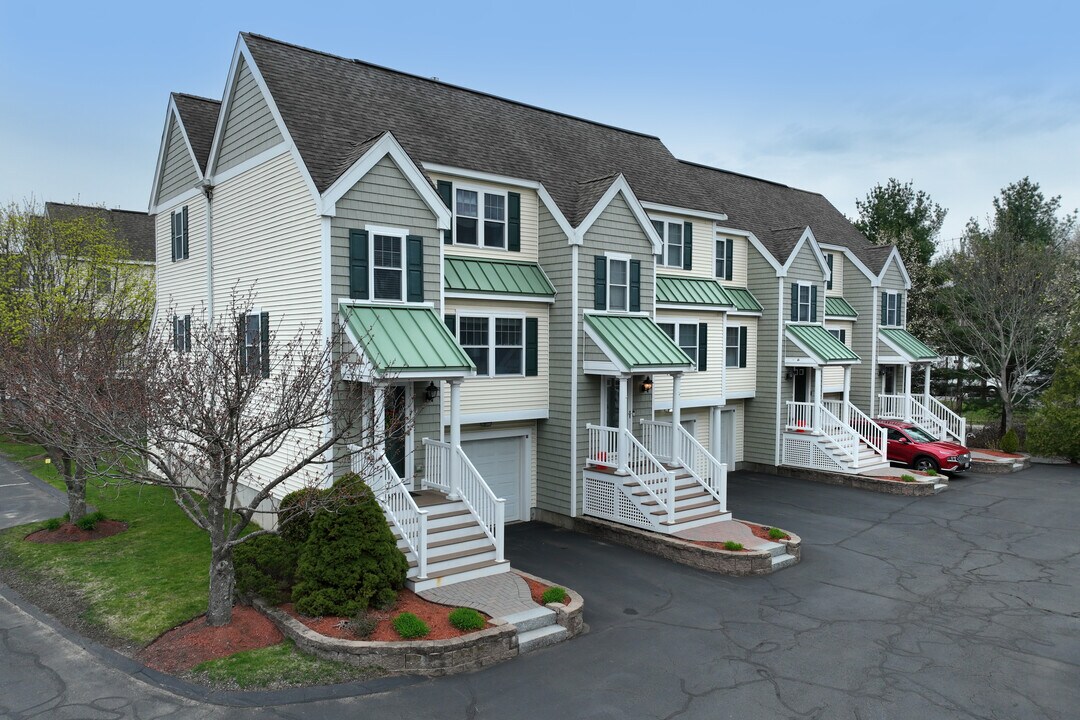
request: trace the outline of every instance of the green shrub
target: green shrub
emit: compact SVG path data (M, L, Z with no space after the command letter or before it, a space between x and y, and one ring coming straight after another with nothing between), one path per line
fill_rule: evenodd
M901 480L905 482L915 482L916 478L912 475L908 474L902 474L900 477Z
M1000 448L1003 452L1010 453L1015 453L1019 448L1019 440L1015 428L1010 428L1000 440Z
M925 472L927 473L926 474L932 477L936 476L939 474L937 470L933 468L928 468Z
M346 628L352 632L357 637L363 639L370 637L374 632L378 626L379 620L366 611L362 611L346 623Z
M486 622L481 614L472 608L459 607L449 612L449 623L459 630L466 631L477 630L483 628Z
M431 631L426 623L414 614L409 612L403 612L393 618L392 624L399 636L405 639L411 639L425 636Z
M563 588L558 586L554 586L546 589L542 594L541 599L543 604L565 602L567 595L567 591Z
M255 537L236 546L234 553L236 581L235 588L236 596L244 601L257 596L273 606L288 599L295 577L298 558L298 547L278 535L268 534Z
M96 511L85 515L75 522L76 527L85 531L93 531L100 522L106 519L105 515L100 511Z
M57 530L63 525L64 521L62 518L52 518L45 521L44 529L49 531L53 531Z
M332 510L319 510L313 518L309 535L300 551L293 596L297 611L309 616L337 615L351 617L375 604L385 607L392 604L405 581L408 564L387 524L385 517L373 494L353 477L347 479L350 501Z
M777 540L784 539L788 534L778 528L773 527L768 529L768 537L772 540Z
M1027 450L1043 455L1064 457L1075 461L1080 459L1080 403L1076 402L1080 395L1080 335L1075 335L1064 344L1065 352L1055 369L1052 382L1040 399L1035 413L1028 424Z
M318 501L323 497L324 491L314 488L306 488L287 494L281 501L278 508L278 533L288 542L296 546L302 545L307 539Z
M743 550L744 546L740 543L735 541L726 541L722 544L724 549L730 551L738 551Z

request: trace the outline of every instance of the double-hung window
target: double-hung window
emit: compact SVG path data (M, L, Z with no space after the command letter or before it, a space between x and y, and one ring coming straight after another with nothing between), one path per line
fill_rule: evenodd
M733 272L733 247L734 241L729 238L717 238L715 242L715 256L714 275L717 279L724 280L732 280Z
M668 336L700 369L699 354L699 323L692 323L658 322L660 327Z
M834 286L832 274L834 270L834 257L832 253L825 253L825 259L830 272L830 276L826 283L826 290L832 290Z
M180 209L171 213L171 248L172 261L187 259L189 251L188 232L188 207L185 206Z
M808 284L798 284L795 286L797 293L797 297L793 305L796 312L792 320L800 322L813 322L812 301L813 286Z
M478 376L521 376L525 374L525 338L523 318L462 316L457 319L459 343L476 365Z
M268 332L268 322L265 314L253 312L240 317L241 364L244 374L267 376L268 358L263 358L264 342L264 324Z
M483 317L470 317L464 316L459 318L459 341L462 347L476 366L478 375L489 375L490 336L489 329L489 318Z
M494 375L523 375L524 347L523 318L494 318L494 335L495 339L494 358Z
M734 326L730 326L726 328L725 349L725 366L729 368L735 368L746 367L746 353L745 349L746 341L746 327Z
M840 328L829 328L828 332L836 338L839 342L846 344L846 329Z
M608 309L615 311L627 311L629 306L629 259L608 258Z
M507 197L505 193L458 187L455 193L455 226L454 241L459 244L505 249L507 245Z
M376 230L372 235L373 261L372 265L373 299L402 301L404 297L404 269L403 265L404 255L403 248L405 240L404 234L385 234Z
M684 264L684 242L683 223L655 219L651 221L662 242L662 247L660 259L660 264L665 266L682 268Z
M897 292L882 292L882 325L891 326L901 326L901 293Z
M181 353L191 352L191 334L190 325L191 319L189 314L184 316L174 316L173 321L173 343L175 351Z

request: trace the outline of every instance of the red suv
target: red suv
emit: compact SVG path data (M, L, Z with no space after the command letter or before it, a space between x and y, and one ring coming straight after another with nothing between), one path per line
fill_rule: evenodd
M962 472L970 469L971 457L969 449L961 445L946 441L940 441L922 429L910 423L897 420L875 420L887 433L887 458L891 461L904 463L917 470L925 472L929 470L953 472Z

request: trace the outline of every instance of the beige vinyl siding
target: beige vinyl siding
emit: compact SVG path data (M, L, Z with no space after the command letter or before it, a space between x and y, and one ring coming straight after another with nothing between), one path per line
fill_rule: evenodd
M726 389L728 394L735 393L755 393L757 385L758 341L758 321L757 317L735 316L728 315L728 327L747 327L747 368L726 368ZM724 348L721 347L720 362L725 362Z
M781 282L787 283L788 278L778 279L775 270L756 248L751 247L748 252L747 286L763 305L763 311L757 325L757 379L754 399L745 401L745 459L749 462L771 465L776 463L777 421L777 380L782 372L781 362L778 356L778 333L789 311L783 304L782 300L787 297L787 288L781 293L778 289Z
M156 283L157 304L161 319L168 320L167 315L192 315L192 319L202 316L207 299L208 282L206 254L206 199L200 194L185 203L166 205L160 209L155 217ZM171 217L173 212L180 211L185 205L188 209L188 258L173 262L171 249L172 239Z
M724 238L733 241L732 281L720 280L724 285L746 287L747 252L748 242L747 238L715 233L713 221L685 215L653 212L649 216L668 221L691 222L693 226L692 245L692 267L689 271L679 267L657 264L657 268L660 273L687 277L695 277L715 279L715 244L717 238Z
M422 236L424 240L424 301L434 303L436 311L440 312L442 245L436 217L391 157L385 156L336 203L336 216L331 219L331 291L335 309L337 300L350 297L349 270L349 229L361 229L370 224L407 230L409 234Z
M712 406L696 408L683 408L680 412L680 418L683 423L689 420L694 420L694 437L706 450L710 451L711 435L711 425L710 421ZM671 423L671 413L667 410L657 410L655 416L656 421ZM639 435L638 429L635 427L635 435Z
M822 252L833 255L833 262L832 275L833 285L831 289L827 289L826 292L829 296L836 297L842 297L844 293L844 267L846 259L842 251L836 250L830 250Z
M657 312L656 323L675 322L694 322L707 326L707 368L704 372L694 371L684 373L681 386L681 393L684 405L693 404L695 400L708 398L715 402L724 395L724 323L722 314L713 312L678 311L667 309ZM654 378L653 394L657 402L669 408L672 398L672 377L666 374L656 374Z
M823 389L828 392L838 391L843 388L844 374L843 366L828 366L823 370L824 382ZM845 330L845 345L852 349L852 338L854 323L850 322L836 321L829 321L825 324L826 330L841 329Z
M536 318L538 322L538 375L533 377L518 376L479 376L463 381L461 392L461 412L463 416L484 415L520 411L540 411L547 412L549 392L549 336L548 305L541 303L507 302L447 299L445 314L455 314L459 320L463 315ZM450 406L448 394L443 399L443 421L449 421Z
M720 279L720 282L724 285L738 287L747 287L747 261L750 244L748 238L721 234L716 234L716 238L724 238L733 243L732 272L732 277L731 281ZM710 262L714 262L715 248L715 243L710 243Z
M200 181L198 170L187 147L180 124L174 114L170 120L166 137L165 151L159 181L158 194L154 204L160 204L198 185Z
M482 189L489 188L495 191L519 193L521 200L520 232L521 248L519 252L495 248L486 248L482 246L460 245L446 246L453 249L454 254L469 257L474 257L535 262L538 258L539 200L538 193L532 189L481 182L445 175L428 173L434 183L443 180L451 182L455 187L462 185Z
M216 163L216 172L220 173L282 142L283 138L267 102L244 58L240 58Z
M734 408L735 412L736 425L735 438L736 462L740 463L745 460L746 424L746 405L744 401L733 401L728 406Z

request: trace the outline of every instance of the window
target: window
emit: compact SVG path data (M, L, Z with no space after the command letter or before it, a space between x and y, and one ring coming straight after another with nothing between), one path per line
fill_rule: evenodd
M522 319L502 318L494 318L495 328L495 375L523 375L524 343L523 323Z
M175 261L188 258L189 245L188 240L188 207L184 206L181 210L175 211L171 214L171 231L172 261Z
M459 342L476 366L478 375L489 375L489 352L488 331L489 319L480 317L461 317L459 321Z
M609 258L608 263L609 267L608 278L608 310L628 311L629 306L629 260Z
M684 268L684 228L683 223L660 220L652 220L653 225L662 242L662 247L660 259L660 264L672 267Z
M373 298L377 300L403 300L403 244L404 238L400 236L373 233L373 285L374 291Z
M830 276L826 283L826 290L833 290L833 284L832 273L834 266L834 257L832 253L825 253L825 259L827 264L830 271Z
M477 246L482 242L483 247L506 248L507 208L507 197L505 193L489 192L473 189L458 187L455 193L455 233L454 238L456 243ZM483 214L481 218L481 207Z
M241 350L241 365L246 374L267 376L266 363L263 357L263 324L262 319L267 316L259 313L250 313L241 318L242 345Z
M476 366L478 375L497 376L521 376L525 374L524 364L525 360L524 318L488 317L463 316L458 319L458 334L459 342Z
M846 329L831 328L827 331L842 343L846 344Z
M813 322L812 303L812 291L814 286L807 284L797 284L794 286L797 290L797 297L793 304L793 309L795 313L792 319L799 322Z
M882 292L882 324L889 326L900 326L902 318L901 315L901 294L897 292Z
M695 323L658 322L659 326L677 346L693 360L700 370L704 370L699 361L699 325Z
M748 328L744 326L730 326L726 328L725 349L725 365L729 368L743 368L747 367L747 343Z
M733 250L734 240L727 238L718 238L715 242L715 263L714 274L717 279L726 280L732 280Z
M173 321L173 329L174 351L183 353L190 352L191 348L190 325L190 315L181 316L174 316Z

